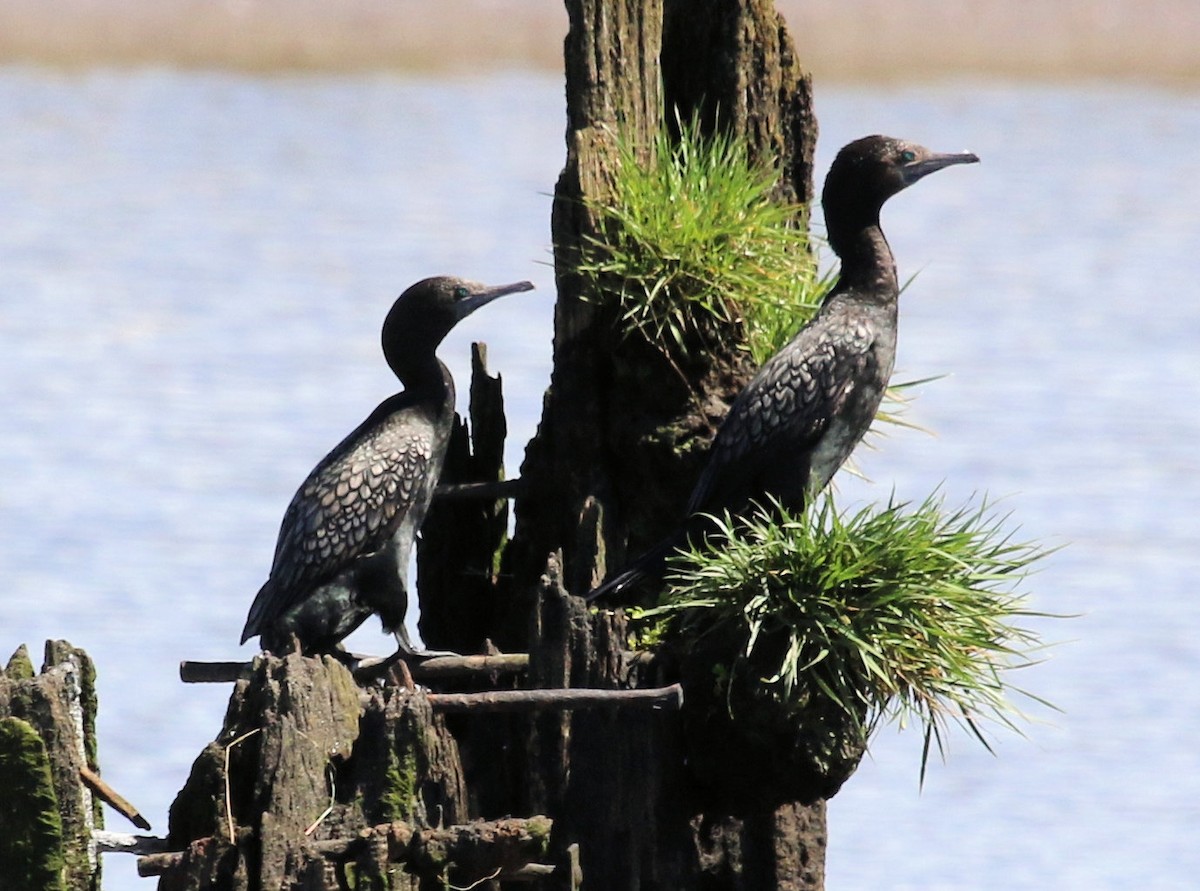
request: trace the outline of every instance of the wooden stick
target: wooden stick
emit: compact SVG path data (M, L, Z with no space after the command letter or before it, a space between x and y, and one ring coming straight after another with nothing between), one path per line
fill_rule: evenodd
M437 680L492 674L514 674L528 670L529 654L514 653L510 654L458 656L440 656L410 663L409 667L414 679L418 681ZM183 683L222 683L233 682L248 676L252 669L253 662L209 662L185 660L180 663L180 677ZM359 664L364 668L385 661L372 658L363 658Z
M682 706L683 692L679 683L667 687L629 690L589 689L545 689L456 694L428 694L428 699L435 712L449 713L560 710L606 707L678 710Z
M472 499L485 500L489 499L516 498L523 494L526 488L521 478L496 481L438 485L435 490L435 498L457 499Z
M98 853L125 853L139 855L145 855L162 853L167 851L167 840L161 837L121 833L103 830L93 830L92 837Z
M458 678L481 674L514 674L526 671L529 665L529 655L525 653L510 653L512 654L480 655L453 657L435 657L422 662L413 663L409 666L415 681L422 681Z
M222 661L209 662L188 660L182 660L180 664L180 678L183 683L215 683L234 682L250 674L252 662Z
M171 852L146 855L139 858L137 862L137 872L140 877L154 877L164 875L181 865L185 855L181 852Z
M97 774L84 765L79 768L80 779L100 798L128 819L137 827L144 830L151 830L151 825L140 813L136 808L114 790Z

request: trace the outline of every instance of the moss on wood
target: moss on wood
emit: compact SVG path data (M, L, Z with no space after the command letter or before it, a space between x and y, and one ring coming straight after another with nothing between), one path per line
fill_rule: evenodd
M25 644L21 644L11 657L4 671L4 675L10 680L15 681L30 680L36 675Z
M40 735L29 723L19 718L0 718L0 788L5 792L0 798L0 871L5 887L58 891L65 888L63 830L46 747Z

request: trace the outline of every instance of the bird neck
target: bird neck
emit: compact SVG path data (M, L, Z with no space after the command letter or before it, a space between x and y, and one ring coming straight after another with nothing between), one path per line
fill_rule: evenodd
M453 383L448 369L432 352L422 351L413 351L386 356L389 366L402 384L406 394L414 398L454 399Z
M860 225L835 228L829 227L829 243L841 261L838 288L839 292L849 290L866 295L878 297L881 302L891 302L897 298L899 289L894 259L875 212L872 218Z

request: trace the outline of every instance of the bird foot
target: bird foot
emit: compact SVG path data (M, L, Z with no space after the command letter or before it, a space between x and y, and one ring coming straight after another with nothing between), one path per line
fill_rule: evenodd
M461 658L463 655L453 651L443 650L412 650L406 651L400 648L394 656L398 656L410 662L423 662L433 658L448 657Z
M402 627L393 633L397 643L397 651L392 658L402 658L407 662L422 662L433 658L449 656L457 657L461 654L450 651L420 649L413 645L406 629Z
M451 651L431 650L420 650L400 646L395 652L385 657L354 656L347 653L351 661L346 661L359 685L368 685L388 676L399 663L404 663L405 667L418 664L437 657L459 657L460 654Z

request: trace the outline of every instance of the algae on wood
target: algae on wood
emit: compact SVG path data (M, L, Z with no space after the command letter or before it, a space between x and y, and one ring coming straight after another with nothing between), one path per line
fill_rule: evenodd
M0 875L4 876L6 887L63 891L64 858L62 825L45 745L36 730L27 722L18 718L0 718L0 788L5 792L0 798Z
M166 872L159 884L162 891L208 887L285 887L297 882L310 889L338 889L335 864L320 851L322 843L356 837L363 829L400 819L430 826L459 821L465 797L455 744L423 696L394 685L361 690L346 667L332 657L310 658L294 653L284 657L260 656L250 677L236 683L219 738L200 754L187 784L172 805L169 840L173 849L186 851L181 862ZM373 882L370 887L401 889L423 888L420 877L387 865L386 853L366 845L355 853L354 868L360 882Z
M0 836L36 840L35 858L42 869L57 869L63 891L93 891L100 886L100 865L92 839L92 831L103 826L100 803L79 779L81 766L97 771L95 725L96 707L94 666L86 653L64 641L47 641L42 669L36 675L24 644L16 651L0 677L0 716L5 722L6 752L0 757L5 769L13 771L0 788L23 788L27 799L17 808L11 799L0 812ZM0 875L8 878L7 864L0 862ZM50 786L44 784L43 770L48 774ZM53 801L54 815L45 811Z

